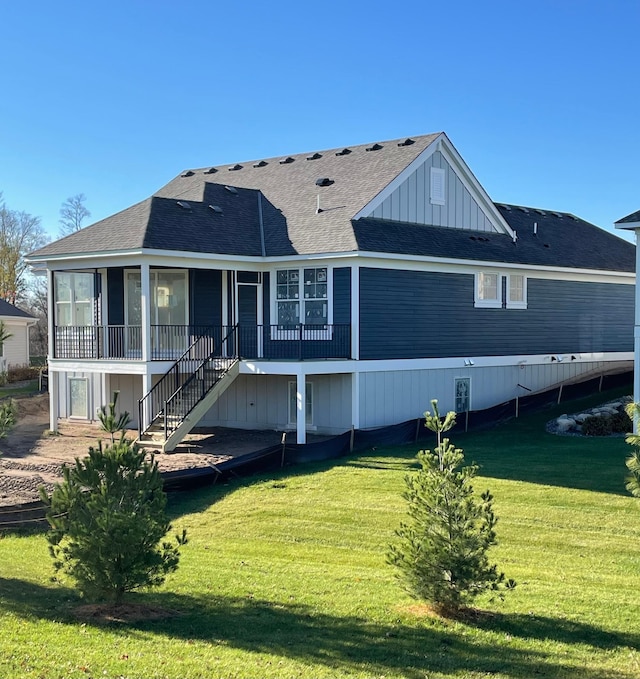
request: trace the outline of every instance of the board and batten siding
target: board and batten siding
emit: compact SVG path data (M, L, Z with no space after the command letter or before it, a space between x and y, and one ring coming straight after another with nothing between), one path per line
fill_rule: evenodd
M420 417L429 409L431 400L437 399L441 414L455 409L455 378L468 378L470 382L470 410L481 410L512 399L547 389L560 383L582 377L586 379L614 366L607 362L568 362L518 366L507 366L480 368L469 368L462 366L462 360L460 368L397 371L365 372L360 374L360 428L385 426ZM620 364L620 368L629 369L631 364Z
M467 274L360 268L360 359L430 358L464 356L495 356L529 354L591 352L633 351L634 285L527 278L528 309L491 309L474 307L474 274Z
M260 429L289 430L293 428L289 423L289 383L296 380L295 376L279 375L252 375L240 374L207 413L197 426L221 426L248 429ZM309 375L305 380L313 385L313 421L311 431L332 435L342 433L350 428L352 420L351 396L352 392L350 375Z
M403 222L488 232L496 232L494 226L440 151L434 153L421 165L389 196L371 213L371 217ZM430 203L430 167L443 169L445 173L445 205L435 205Z

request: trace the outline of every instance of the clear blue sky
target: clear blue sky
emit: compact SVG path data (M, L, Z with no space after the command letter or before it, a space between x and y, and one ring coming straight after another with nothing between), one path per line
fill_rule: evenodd
M69 196L84 192L94 222L147 197L183 169L445 131L493 200L571 212L604 227L640 207L640 3L636 0L484 0L320 1L127 0L3 2L0 8L0 83L0 190L8 207L38 215L51 235L57 233L60 204Z

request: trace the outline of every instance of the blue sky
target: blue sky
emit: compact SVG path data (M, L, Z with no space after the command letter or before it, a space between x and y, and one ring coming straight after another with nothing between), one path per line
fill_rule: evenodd
M2 2L0 53L0 190L8 207L38 215L51 235L57 234L60 204L69 196L84 192L94 222L147 197L183 169L276 156L440 131L445 131L493 200L571 212L604 227L640 207L639 49L640 2L633 0L396 1L246 2L212 0L57 2Z

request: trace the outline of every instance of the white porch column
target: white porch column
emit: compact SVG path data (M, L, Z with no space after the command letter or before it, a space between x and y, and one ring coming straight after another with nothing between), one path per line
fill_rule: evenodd
M50 431L57 432L58 430L59 408L59 373L50 369L49 368L48 377L48 384L50 408L50 420L49 427Z
M48 356L50 359L54 357L55 337L55 312L54 289L53 281L54 279L53 271L47 269L47 302L48 324Z
M360 373L355 372L351 374L352 382L352 424L355 429L360 429Z
M152 376L148 368L147 370L142 376L142 388L143 396L150 392L152 385ZM138 423L139 430L142 432L150 423L151 418L150 407L150 403L147 402L146 408L142 414L142 422Z
M297 414L296 420L297 430L297 444L306 444L306 376L302 368L299 368L297 376L296 412Z
M142 352L142 360L146 362L151 360L151 314L150 281L150 269L148 263L141 263L141 330Z

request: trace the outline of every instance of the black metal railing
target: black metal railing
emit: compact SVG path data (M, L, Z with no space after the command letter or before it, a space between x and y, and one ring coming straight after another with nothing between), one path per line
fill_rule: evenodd
M198 342L203 351L208 346L215 347L221 357L236 356L246 359L285 360L307 360L351 357L351 326L347 324L303 325L238 325L237 333L229 334L234 326L151 325L150 339L151 347L150 360L178 360ZM142 330L141 326L107 325L103 326L55 326L54 331L54 358L73 359L142 360Z
M204 335L195 339L189 347L154 387L138 402L139 430L140 437L154 424L162 421L165 440L178 428L185 418L216 384L237 359L237 354L233 349L236 345L237 326L233 326L226 335L216 338L210 335Z

